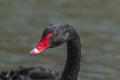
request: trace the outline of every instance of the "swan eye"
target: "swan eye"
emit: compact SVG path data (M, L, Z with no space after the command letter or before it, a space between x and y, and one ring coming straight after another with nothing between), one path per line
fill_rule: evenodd
M53 34L51 35L55 36L57 33L57 31L55 31L51 33Z

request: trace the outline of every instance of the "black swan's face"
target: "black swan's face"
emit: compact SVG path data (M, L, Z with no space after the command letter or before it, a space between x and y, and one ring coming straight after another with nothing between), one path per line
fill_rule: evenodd
M41 38L41 39L37 45L36 48L34 48L31 52L32 55L38 55L36 54L40 53L49 48L52 48L60 45L69 40L69 34L70 36L69 31L69 26L60 24L56 24L52 25L48 26L49 27L45 29Z

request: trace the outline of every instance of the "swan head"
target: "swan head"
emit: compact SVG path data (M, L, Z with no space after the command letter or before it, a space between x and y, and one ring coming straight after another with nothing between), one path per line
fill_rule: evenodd
M70 32L75 30L74 29L73 27L72 27L68 24L63 24L59 23L57 24L53 24L48 26L44 31L40 40L36 46L31 52L31 55L36 55L46 50L46 49L56 47L64 43L65 42L66 42L71 39L71 37L72 35L75 36L72 34L71 36Z

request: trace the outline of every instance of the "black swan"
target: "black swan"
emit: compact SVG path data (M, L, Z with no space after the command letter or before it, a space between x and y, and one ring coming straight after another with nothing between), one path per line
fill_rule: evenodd
M56 70L46 67L21 67L18 69L17 70L3 71L0 72L0 80L55 80L59 78L61 80L77 80L78 75L80 67L80 63L81 51L80 39L75 29L70 25L69 24L57 23L58 24L53 24L48 26L44 31L42 36L41 39L36 47L37 48L35 48L31 51L31 55L38 55L36 54L40 53L49 48L52 48L60 45L64 43L65 42L67 42L67 59L64 70L61 76L61 78L59 74Z
M81 49L80 39L78 35L78 34L74 28L70 25L69 24L57 23L58 24L53 24L48 26L44 31L40 41L39 42L36 47L37 48L35 48L31 51L31 55L37 55L37 54L42 52L47 49L50 48L56 47L66 42L67 42L67 60L65 66L65 67L61 76L60 80L77 80L78 74L80 69L80 65Z

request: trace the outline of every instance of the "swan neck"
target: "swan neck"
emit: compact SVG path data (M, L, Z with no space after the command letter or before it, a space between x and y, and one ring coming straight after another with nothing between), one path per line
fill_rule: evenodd
M60 80L77 80L77 78L80 68L80 64L81 50L80 40L78 36L77 38L75 38L71 40L70 39L67 43L67 58L64 70Z

